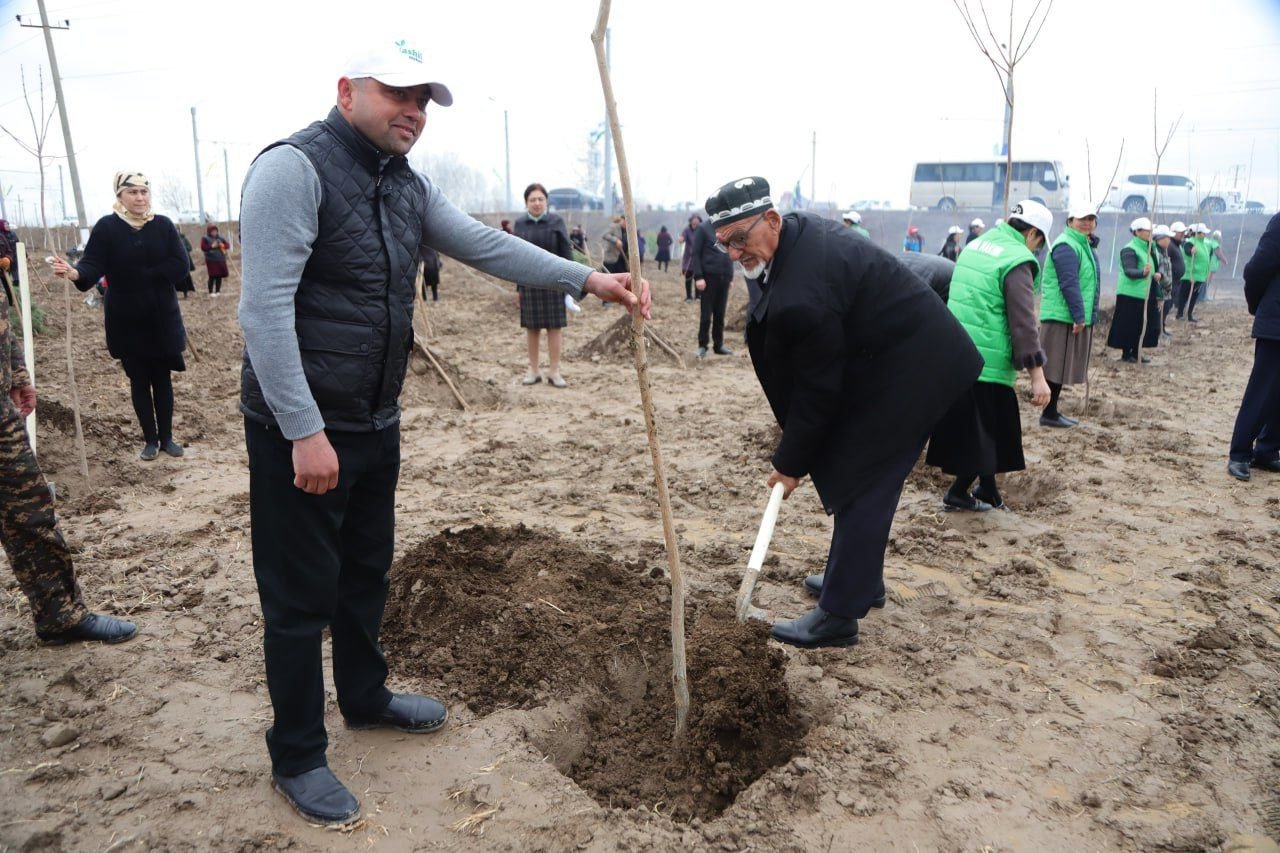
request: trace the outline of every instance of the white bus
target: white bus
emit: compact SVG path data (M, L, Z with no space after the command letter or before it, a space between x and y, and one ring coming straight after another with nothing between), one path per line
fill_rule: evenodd
M921 162L916 165L910 192L910 204L915 207L950 211L967 208L992 209L1003 205L1006 160L994 160L958 162ZM1010 192L1010 200L1033 199L1052 209L1064 209L1068 202L1068 181L1060 162L1047 160L1014 160L1012 166L1013 181Z

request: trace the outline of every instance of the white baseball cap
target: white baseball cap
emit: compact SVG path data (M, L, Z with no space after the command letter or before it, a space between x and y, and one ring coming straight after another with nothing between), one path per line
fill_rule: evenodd
M368 42L353 53L345 64L342 76L351 79L370 77L388 86L405 87L428 85L431 99L442 106L450 106L453 101L452 94L446 85L432 79L432 73L427 70L423 53L415 44L404 38L386 36Z
M985 222L980 218L976 218L971 221L970 226L973 227L981 227L985 228Z
M1192 225L1192 232L1200 234L1208 233L1208 227L1203 223L1196 223Z
M1153 237L1158 238L1167 237L1171 237L1173 233L1167 225L1159 224L1153 230Z
M1080 219L1092 216L1096 217L1097 213L1097 206L1090 200L1082 199L1077 201L1073 201L1068 210L1068 219Z
M861 224L861 215L856 211L851 210L842 214L842 218L856 224Z
M1186 224L1180 221L1176 221L1171 224L1170 229L1173 233L1184 232L1188 230Z
M964 229L957 225L949 226L948 233L949 235L954 234L959 234L964 233Z
M1131 221L1129 228L1131 232L1136 232L1142 230L1151 230L1153 226L1149 218L1143 217Z
M1048 208L1038 202L1031 200L1023 200L1014 205L1009 212L1009 218L1020 220L1040 230L1047 238L1053 226L1053 217Z

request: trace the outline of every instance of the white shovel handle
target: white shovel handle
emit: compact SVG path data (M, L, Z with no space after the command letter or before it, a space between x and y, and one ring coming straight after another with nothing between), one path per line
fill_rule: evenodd
M775 527L785 489L782 483L776 483L772 489L748 563L748 570L759 571L762 567Z

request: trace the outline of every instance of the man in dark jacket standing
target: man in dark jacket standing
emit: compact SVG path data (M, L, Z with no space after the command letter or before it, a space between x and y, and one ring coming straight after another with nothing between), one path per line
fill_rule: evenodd
M695 288L700 292L700 314L697 357L702 358L706 357L708 344L713 344L713 351L719 355L731 355L732 351L725 348L723 338L725 315L734 272L733 263L728 254L718 247L713 224L708 221L700 224L694 233L690 250L691 254L690 271L694 279Z
M1186 237L1186 226L1181 221L1176 221L1169 227L1172 235L1167 251L1170 264L1170 290L1164 301L1162 311L1162 335L1170 339L1172 335L1168 330L1168 317L1176 302L1181 299L1185 305L1185 297L1180 295L1187 274L1186 261L1183 244Z
M763 295L750 314L746 334L754 369L782 431L768 483L782 483L788 496L809 475L827 512L836 516L825 575L806 579L806 587L820 591L819 605L799 619L774 623L774 638L800 647L845 646L857 643L858 619L884 603L883 560L894 512L904 483L936 421L979 374L983 362L967 334L934 291L892 255L835 222L805 213L779 214L773 207L766 180L751 176L722 186L705 205L718 242L749 278L759 279Z
M1280 213L1269 222L1250 261L1244 267L1244 290L1249 313L1255 317L1251 334L1255 341L1255 356L1253 366L1237 417L1230 446L1228 472L1236 479L1247 482L1251 476L1251 468L1280 473Z
M359 803L327 767L321 643L326 626L332 638L333 677L340 712L351 728L387 727L413 733L434 732L446 723L445 706L430 697L391 693L385 685L388 670L378 639L394 545L395 492L400 466L399 400L411 347L417 249L427 246L498 277L581 297L585 291L648 313L643 281L632 295L630 274L600 274L476 221L450 203L405 157L423 131L427 103L452 104L450 90L429 76L422 53L405 41L386 38L353 59L337 84L337 106L323 120L266 149L251 165L242 192L243 284L239 315L246 342L241 394L249 463L253 562L264 619L264 660L275 720L266 735L274 786L309 822L347 824L359 815Z

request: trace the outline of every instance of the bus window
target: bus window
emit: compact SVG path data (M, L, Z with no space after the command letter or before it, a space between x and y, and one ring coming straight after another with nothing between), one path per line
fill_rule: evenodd
M921 163L916 166L915 180L919 182L940 182L942 178L941 164L931 163Z
M993 163L971 163L964 166L964 175L963 180L970 181L980 181L989 182L995 180L995 167Z

